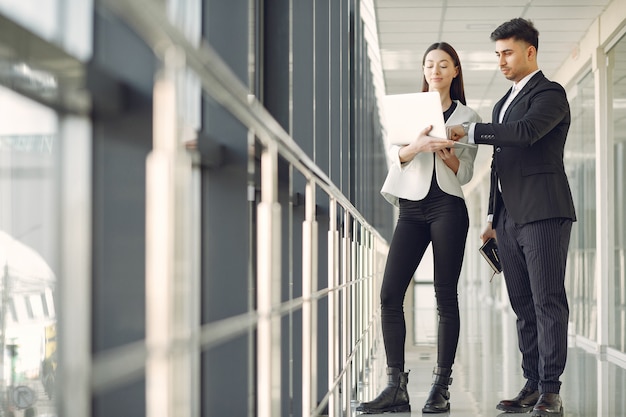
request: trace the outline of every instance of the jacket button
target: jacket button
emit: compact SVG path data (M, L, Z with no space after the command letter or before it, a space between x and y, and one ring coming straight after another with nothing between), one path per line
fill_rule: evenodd
M496 152L501 152L501 147L496 147Z

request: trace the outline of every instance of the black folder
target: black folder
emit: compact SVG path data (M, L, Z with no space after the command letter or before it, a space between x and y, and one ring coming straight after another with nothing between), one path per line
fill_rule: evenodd
M493 270L494 274L502 272L502 268L499 257L497 244L495 239L489 238L479 249L479 251Z

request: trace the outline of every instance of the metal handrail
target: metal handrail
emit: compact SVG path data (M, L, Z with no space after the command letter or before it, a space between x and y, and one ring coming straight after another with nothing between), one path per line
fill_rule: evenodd
M147 380L163 392L149 392L149 410L166 410L174 403L179 404L187 398L180 388L164 381L175 376L167 373L167 363L177 369L188 367L195 348L207 349L251 330L256 330L257 370L257 415L270 417L280 413L280 318L297 310L302 310L303 415L319 415L326 406L330 416L349 414L355 395L355 387L359 386L370 362L375 343L373 334L379 319L373 300L381 274L379 258L386 255L387 243L334 184L247 89L209 45L194 46L168 19L161 5L149 0L102 0L103 13L113 12L141 36L162 62L166 73L181 69L167 66L173 61L195 72L205 93L212 97L252 132L261 146L261 200L258 204L257 310L203 325L197 330L188 352L170 359L164 352L180 353L181 341L172 330L177 318L170 318L169 328L151 333L148 319L147 343ZM303 256L302 297L282 303L280 295L280 226L280 207L277 190L277 163L279 156L302 174L306 180L305 219L303 226ZM330 202L328 288L317 290L318 261L317 257L318 225L315 216L315 192L318 187L329 196ZM326 295L329 299L329 373L328 390L317 404L317 301ZM185 159L177 158L177 150L170 146L177 141L169 138L159 153L160 163L167 164L185 163ZM153 296L150 305L163 304L171 308L182 301L169 298L163 293L155 292L158 302ZM155 98L155 106L165 104L171 110L172 93ZM337 206L343 207L343 226L337 226ZM176 222L177 208L169 214L170 227ZM360 243L346 231L353 229L359 231ZM173 88L166 77L161 77L162 88ZM176 251L171 251L172 263L164 262L164 266L175 265ZM154 131L175 131L171 125ZM171 189L159 197L173 196L175 191ZM330 333L337 332L341 321L342 337ZM338 237L341 227L347 228L344 236ZM168 285L175 285L175 277L171 276ZM147 266L148 275L157 268ZM178 232L168 229L175 239ZM158 279L164 280L164 273L159 273ZM340 299L343 311L337 311ZM378 390L374 382L368 388ZM173 54L183 58L171 60ZM336 363L339 351L342 356Z
M185 56L185 64L197 74L204 90L243 124L254 131L263 145L273 142L284 159L300 171L308 179L312 179L330 196L336 199L339 204L350 212L352 216L378 238L384 239L375 228L371 226L358 210L331 180L299 146L257 99L249 91L223 61L219 54L209 45L205 43L197 48L170 22L160 6L151 0L100 0L107 8L129 24L152 48L157 56L162 58L168 46L175 45Z

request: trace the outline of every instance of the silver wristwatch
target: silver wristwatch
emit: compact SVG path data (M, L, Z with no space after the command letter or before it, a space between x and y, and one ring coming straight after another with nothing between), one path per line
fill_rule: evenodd
M470 122L465 122L460 125L463 127L463 128L465 136L467 136L470 128Z

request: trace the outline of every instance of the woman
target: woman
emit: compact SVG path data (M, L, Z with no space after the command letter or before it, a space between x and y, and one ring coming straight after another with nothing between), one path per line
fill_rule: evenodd
M410 411L409 397L407 392L408 372L404 372L406 330L403 305L406 290L428 246L432 243L434 263L434 283L439 321L437 347L437 364L433 372L433 384L422 412L427 413L447 412L450 408L448 388L459 337L460 323L457 292L457 286L463 260L469 220L461 186L472 179L476 148L451 148L450 140L427 136L431 128L427 128L407 146L391 146L390 153L392 164L381 192L388 201L400 208L399 218L391 243L381 289L381 316L383 336L387 359L388 386L373 401L361 403L356 410L367 413L401 412ZM426 51L423 58L424 77L422 91L439 91L446 125L456 125L466 122L476 122L481 120L477 113L466 106L461 65L456 51L446 42L432 44Z

